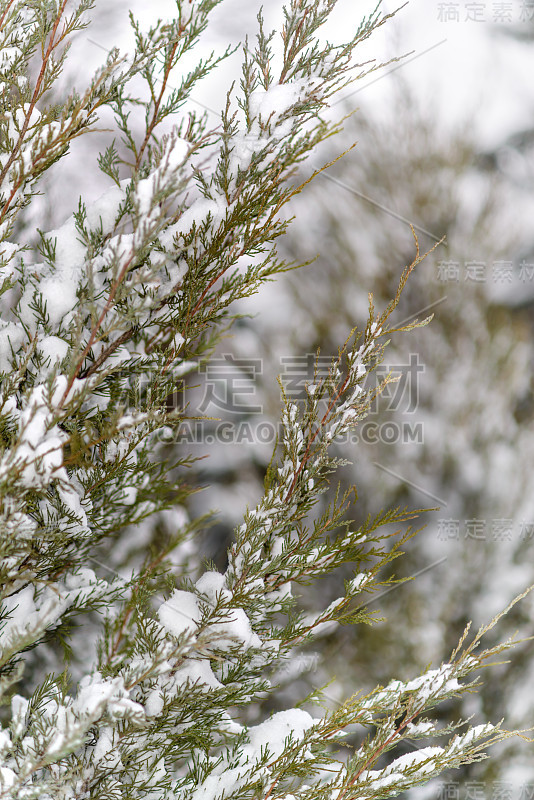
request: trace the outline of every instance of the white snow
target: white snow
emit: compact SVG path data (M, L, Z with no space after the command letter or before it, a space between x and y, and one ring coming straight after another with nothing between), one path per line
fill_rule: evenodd
M123 488L123 494L121 500L124 505L131 505L135 504L137 497L138 491L136 487L131 486L127 486Z
M51 413L47 405L45 395L46 387L41 384L34 388L24 409L19 416L19 426L20 444L8 457L14 460L22 466L21 481L27 486L43 485L49 482L54 473L68 481L66 473L61 467L63 458L62 447L68 436L55 425L49 428Z
M315 721L308 712L298 708L294 708L276 713L267 720L248 730L251 751L258 756L263 748L268 747L271 754L276 757L280 756L284 750L285 741L291 736L295 742L305 737L306 731L314 725Z
M99 738L92 752L92 758L95 763L102 761L106 761L106 768L115 768L121 765L121 761L118 752L116 744L118 733L116 729L108 725L98 727Z
M262 749L267 748L271 757L279 757L283 752L286 739L290 736L296 742L303 738L307 730L314 725L314 720L307 712L295 708L277 713L263 723L248 729L249 744L245 744L240 752L238 764L227 758L216 764L206 779L196 787L192 795L192 800L213 800L223 795L229 798L238 793L240 788L248 781L252 774L256 780L268 772L266 767L260 767L258 763Z
M464 734L457 736L453 741L450 748L451 753L462 751L468 746L473 744L478 740L488 736L496 730L494 724L489 723L478 725L473 727Z
M206 632L212 634L216 634L217 638L214 647L218 650L227 650L237 646L242 646L245 648L253 647L260 648L262 643L258 635L252 631L250 622L244 610L240 608L232 608L225 611L226 621L217 624L213 624L208 627Z
M358 591L362 589L372 578L372 573L358 573L350 582L349 587L349 591Z
M190 592L180 590L176 589L168 600L161 605L158 610L158 615L162 626L177 638L185 634L192 634L196 631L200 617L200 612L197 598Z
M267 91L263 90L257 90L252 93L250 97L250 104L251 116L254 118L260 117L265 124L269 119L273 122L275 121L286 112L298 101L304 90L306 85L304 81L300 80L296 80L289 83L278 84L274 84L269 87Z
M7 788L14 786L17 779L17 775L14 771L7 767L0 767L0 786Z
M191 230L193 226L199 227L207 221L209 216L211 223L211 227L216 230L225 217L227 212L227 206L225 201L221 197L216 200L211 200L204 198L199 198L188 208L183 212L176 223L170 226L159 236L160 242L167 252L172 253L177 252L174 243L174 238L180 234L186 234Z
M250 621L242 608L226 608L224 610L224 621L212 623L206 627L205 634L215 638L210 647L219 650L227 650L236 646L249 647L261 647L261 639L253 632ZM198 625L201 616L198 599L192 593L179 590L175 590L169 599L159 607L158 614L161 622L165 628L175 636L179 636L185 633L194 633ZM204 574L197 582L196 586L199 591L206 596L211 605L215 606L218 597L223 598L227 604L232 594L225 586L225 579L223 575L212 571Z
M411 768L417 766L418 771L425 773L432 772L435 768L435 760L444 754L444 748L436 746L429 746L431 747L422 748L416 751L407 753L402 755L385 768L387 772L394 772L403 771L407 768Z
M164 705L164 702L162 694L159 689L155 688L148 695L144 702L144 706L147 717L154 717L159 715L163 709Z
M0 647L0 653L6 653L21 643L26 644L37 639L43 632L56 624L68 608L76 604L82 595L89 594L95 599L108 591L108 583L98 580L92 570L85 568L76 573L67 576L64 582L42 588L38 591L32 583L2 601L2 616L6 617L3 623Z
M404 773L408 770L412 771L415 767L419 777L436 771L437 760L445 754L444 748L432 746L402 755L383 770L366 770L362 772L358 780L362 782L372 781L373 793L382 788L391 786L396 783L400 783L399 790L407 779Z
M419 722L417 723L409 723L406 727L406 733L408 736L413 735L417 735L431 733L435 729L433 724L429 722Z
M76 227L74 217L71 216L60 228L47 234L47 238L55 247L55 271L47 276L39 284L39 290L45 302L52 326L59 327L61 323L65 324L65 319L73 311L77 301L76 290L81 276L86 254L86 247L80 240L80 235Z
M189 682L204 689L213 689L222 688L222 684L216 678L207 659L187 659L183 665L176 672L176 679L181 682Z
M200 592L208 596L214 603L219 595L229 598L231 594L226 585L225 575L214 571L207 571L198 579L195 585Z
M0 373L7 373L11 372L11 367L12 351L16 353L19 351L26 337L26 333L21 325L17 323L6 321L0 321Z
M69 344L62 339L56 336L46 336L39 340L36 348L42 355L45 360L50 360L51 366L58 362L63 360L69 351Z
M118 676L114 678L102 678L98 671L85 677L79 682L77 695L72 705L74 716L96 719L100 716L105 708L116 718L121 718L132 713L144 718L144 710L141 705L130 700L128 696L128 691L125 687L122 677Z
M123 180L119 186L114 185L109 188L93 203L87 206L87 211L86 218L88 226L93 230L98 230L101 225L104 234L110 233L114 229L120 206L124 202L126 195L126 189L130 180Z
M42 295L49 317L50 325L57 330L62 326L67 327L72 317L72 313L77 302L77 288L84 275L84 267L87 254L86 246L76 226L75 218L71 214L60 228L47 232L45 237L55 250L54 268L44 265L33 265L34 269L40 273L40 279L37 286L28 285L20 302L21 318L31 331L35 331L35 322L33 313L30 307L35 291ZM86 223L89 230L101 229L104 235L111 233L114 229L120 204L124 201L129 180L121 181L121 187L113 186L108 189L93 203L86 206Z
M186 141L177 137L172 137L170 142L159 165L148 178L139 180L136 187L134 202L137 206L140 215L146 217L152 210L154 203L154 197L159 189L161 189L169 180L169 172L171 181L174 174L185 162L190 149L190 144Z
M405 691L412 691L417 690L419 698L426 701L430 696L434 695L438 696L448 692L457 690L461 688L459 682L454 678L449 678L452 668L449 664L445 664L438 669L429 671L423 675L416 678L406 684Z

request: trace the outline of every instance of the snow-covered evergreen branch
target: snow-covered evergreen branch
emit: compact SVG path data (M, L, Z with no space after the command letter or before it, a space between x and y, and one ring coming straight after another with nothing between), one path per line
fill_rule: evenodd
M338 711L314 716L300 708L289 708L251 725L251 710L278 689L273 677L283 663L329 624L369 621L360 596L379 585L378 570L399 552L380 547L382 525L412 520L417 512L395 509L353 531L346 517L350 497L342 494L322 516L314 517L317 501L339 463L330 453L332 443L364 418L374 397L363 389L364 376L382 359L390 318L419 253L403 273L396 297L381 314L371 306L364 331L352 331L327 376L308 385L304 409L286 399L282 420L283 435L266 478L265 494L236 531L225 574L209 568L198 577L182 575L177 589L166 557L195 527L181 529L130 578L97 576L87 565L99 545L187 498L187 485L177 485L163 456L160 433L178 428L185 415L165 405L180 379L209 355L236 299L247 297L289 265L278 258L275 243L289 225L279 212L302 187L291 183L300 162L339 126L320 117L330 96L354 76L353 50L388 18L376 11L344 45L321 44L316 33L337 2L292 0L285 12L278 78L275 73L274 35L266 34L260 16L256 50L245 44L240 95L229 92L219 128L182 109L192 90L229 52L203 60L171 89L172 72L201 36L217 0L177 0L176 18L144 32L132 17L137 51L127 59L114 51L85 89L52 106L46 102L67 55L69 35L87 24L92 3L0 2L2 61L1 157L0 492L2 499L0 551L0 690L5 706L0 734L0 797L5 798L308 798L386 797L481 756L484 745L507 735L488 723L380 766L376 763L405 739L448 735L428 715L436 704L473 686L460 682L507 645L476 655L473 645L455 653L450 662L406 683L396 681L364 698L351 697ZM41 231L38 252L25 240L22 220L42 174L68 153L69 143L92 128L103 105L114 112L117 136L98 160L111 185L96 202L80 204L58 230ZM68 640L68 622L90 615L97 653L76 683L66 667L30 688L23 675L27 659L54 631ZM349 561L361 566L370 556L372 564L359 568L338 599L311 616L300 610L291 586L312 581ZM353 728L371 733L343 760L338 746ZM131 120L142 109L142 135ZM162 123L176 120L175 126L160 133Z

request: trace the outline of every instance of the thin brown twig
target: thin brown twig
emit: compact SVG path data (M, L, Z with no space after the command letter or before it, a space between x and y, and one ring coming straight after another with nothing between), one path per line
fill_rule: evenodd
M112 286L110 292L107 302L96 323L92 328L89 339L79 358L75 368L70 377L63 395L59 403L58 408L62 407L80 371L86 356L95 342L98 331L107 314L112 306L115 295L132 262L136 256L136 252L132 251L116 280Z
M68 0L62 0L50 37L48 47L43 56L41 67L36 83L32 97L28 107L22 127L19 133L18 139L5 165L0 173L0 185L3 183L22 146L31 118L37 102L41 94L41 88L44 78L47 66L53 51L64 37L64 33L57 42L55 40L56 34ZM0 211L0 222L2 221L16 193L16 187L14 187L8 199Z
M5 19L11 7L15 1L16 0L9 0L9 1L6 6L5 9L0 18L0 30L2 30Z
M173 64L174 56L178 47L178 38L173 44L163 76L161 89L157 98L154 102L154 109L151 121L147 126L145 137L138 153L135 166L137 171L139 169L143 155L154 130L158 123L158 115L159 111L167 85L168 80ZM178 33L179 38L185 29L185 25L180 25Z
M340 790L338 796L338 800L342 800L350 788L352 788L361 775L369 766L375 762L384 751L417 716L421 711L420 707L415 711L410 716L406 715L401 722L390 735L368 758L362 765L347 784L344 789Z

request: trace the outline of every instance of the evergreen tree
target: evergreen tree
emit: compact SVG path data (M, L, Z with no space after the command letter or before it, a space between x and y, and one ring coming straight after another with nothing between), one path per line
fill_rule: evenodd
M322 250L315 264L306 269L309 291L303 296L295 272L282 281L281 303L293 304L292 328L284 331L265 314L256 324L258 341L276 342L277 352L288 352L288 340L296 352L320 346L322 354L334 352L341 332L367 303L366 287L372 279L376 304L386 302L395 281L395 264L402 264L410 246L411 232L406 220L412 220L425 243L446 234L446 243L438 247L407 283L398 312L406 320L425 310L436 314L430 326L391 343L379 372L400 375L399 383L390 385L365 422L336 452L341 458L358 447L359 456L342 474L343 486L357 484L360 499L355 509L358 522L385 505L426 503L437 507L424 513L425 531L413 539L396 572L417 578L379 600L386 620L377 628L331 630L322 646L329 647L329 667L338 679L330 694L337 697L356 681L366 688L387 677L392 662L403 677L437 657L445 658L469 619L479 624L532 581L533 514L530 464L534 438L532 411L532 367L534 360L530 309L507 308L511 292L528 300L532 285L532 260L523 248L531 233L528 223L528 197L499 174L478 171L480 161L471 126L447 126L438 120L437 109L419 102L398 71L389 88L388 113L377 112L359 95L360 108L343 134L343 147L358 138L358 149L315 182L294 208L295 220L283 243L284 254L308 257ZM531 646L527 642L503 667L488 677L478 696L463 698L464 713L478 712L496 719L505 714L515 727L529 728L534 711L523 690L532 680ZM526 797L534 778L529 744L516 738L500 749L498 757L449 777L455 781L484 781L487 792L506 790ZM506 618L499 631L531 633L531 599ZM458 712L458 706L448 706L447 719ZM336 585L324 587L329 597Z
M333 94L354 77L353 51L389 18L376 10L345 45L323 44L317 33L337 2L292 0L285 11L280 52L259 18L256 45L244 44L241 89L229 91L218 128L184 107L194 86L230 53L205 57L176 80L182 61L195 47L218 0L178 0L175 18L144 31L131 16L137 49L128 59L114 50L84 90L48 102L68 53L69 37L87 23L92 2L0 2L2 100L0 153L1 235L0 420L1 564L0 690L3 702L0 741L0 798L304 798L391 797L450 768L484 757L484 747L508 735L490 721L462 730L463 720L439 725L433 709L476 685L479 668L511 644L511 640L481 651L481 639L498 618L469 639L467 632L446 662L407 681L393 680L363 696L353 695L335 711L312 710L320 689L300 705L264 715L265 698L276 698L280 669L327 624L369 622L362 595L379 586L378 570L396 557L410 530L392 548L382 526L409 522L418 512L395 508L355 526L346 518L352 493L340 491L318 515L318 503L340 463L331 446L366 416L377 392L365 390L363 380L382 360L389 335L426 323L390 324L410 274L423 258L416 239L415 256L403 271L392 301L376 312L371 297L366 325L348 332L325 377L317 373L300 405L286 397L280 423L281 435L265 477L265 492L236 529L224 573L201 561L194 537L199 521L186 519L158 539L132 575L112 574L105 552L152 517L183 505L191 491L183 474L192 456L183 452L172 466L165 458L165 443L195 409L175 409L168 403L180 380L211 354L221 332L232 320L232 305L293 265L279 258L275 245L288 226L280 211L307 184L295 182L297 167L320 143L340 130L322 114ZM95 203L81 202L58 230L37 229L37 248L28 221L40 178L68 153L71 141L94 130L104 108L114 113L115 135L97 163L110 186ZM314 582L346 563L354 567L339 597L309 615L291 589ZM398 755L402 742L425 739L436 743ZM84 615L85 658L72 651ZM189 545L185 568L178 576L173 553Z

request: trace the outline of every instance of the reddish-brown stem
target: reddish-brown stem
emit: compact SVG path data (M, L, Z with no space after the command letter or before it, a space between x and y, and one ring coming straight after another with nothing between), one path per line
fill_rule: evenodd
M114 642L110 652L108 656L108 664L116 654L121 641L123 635L124 629L130 617L133 612L133 608L129 608L125 614L122 620L121 625L117 634Z
M8 199L0 211L0 223L9 209L14 198L26 181L28 174L20 173L18 181L13 183ZM35 175L35 168L40 161L50 157L50 149L54 147L60 140L60 136L57 139L47 144L43 150L35 155L31 165L32 175ZM100 100L92 106L88 106L86 109L87 118L101 105L102 101ZM22 143L20 139L17 145L19 150ZM70 140L68 137L65 141L66 146ZM96 84L97 86L103 81L100 79ZM60 135L65 138L65 131ZM7 164L5 169L9 169L9 164ZM70 133L67 128L66 133Z
M305 8L301 19L298 24L294 35L292 44L289 46L289 50L287 54L287 58L285 60L286 64L283 69L280 75L279 82L280 84L284 82L288 71L289 66L293 63L296 52L296 45L302 29L305 19L309 12L309 8Z
M195 316L202 304L205 297L209 291L216 283L225 273L229 267L224 267L216 276L215 275L206 287L205 287L193 309L188 315L187 324L189 324L191 318ZM239 256L243 255L244 251L242 250Z
M132 603L133 604L135 595L139 587L149 578L151 573L163 560L166 556L165 550L162 550L148 565L144 570L144 574L140 576L133 590ZM108 657L108 664L111 659L116 654L123 636L124 630L134 610L133 605L125 613Z
M331 399L328 407L320 423L320 425L310 438L308 442L306 450L299 466L295 473L291 484L287 494L284 500L287 503L293 493L299 476L310 457L311 446L317 437L320 431L324 426L335 404L345 389L350 378L347 376L338 391Z
M5 19L11 7L15 1L16 0L9 0L9 1L5 9L0 18L0 30L2 30Z
M348 785L338 795L338 800L341 800L346 794L349 787L353 786L360 776L371 764L375 762L384 751L395 739L404 728L413 721L420 712L420 708L410 716L406 716L395 730L365 762L355 774Z
M126 342L133 336L134 328L131 328L120 336L107 347L96 360L89 369L85 370L83 373L83 377L90 377L107 359L118 347ZM79 376L82 376L81 372Z
M48 47L43 57L41 67L34 90L18 139L8 160L0 173L0 185L3 183L21 147L28 129L31 117L41 93L41 88L44 78L48 62L53 51L59 43L55 41L56 34L68 0L63 0L58 12L50 37ZM17 189L13 189L9 198L0 211L0 223L9 207L15 193Z
M154 102L154 109L152 118L146 129L146 134L137 156L136 163L136 170L139 169L144 153L154 129L157 125L158 121L158 114L167 85L168 79L173 65L173 61L178 45L178 40L173 44L164 73L161 90L157 98ZM186 26L179 26L178 37L182 34Z
M135 252L132 252L130 256L124 265L119 275L111 288L109 296L105 306L97 322L93 327L88 341L67 384L67 386L59 404L59 408L61 408L66 399L81 368L84 360L96 339L97 333L104 319L111 307L116 293L121 282L126 274L128 269L135 257Z

